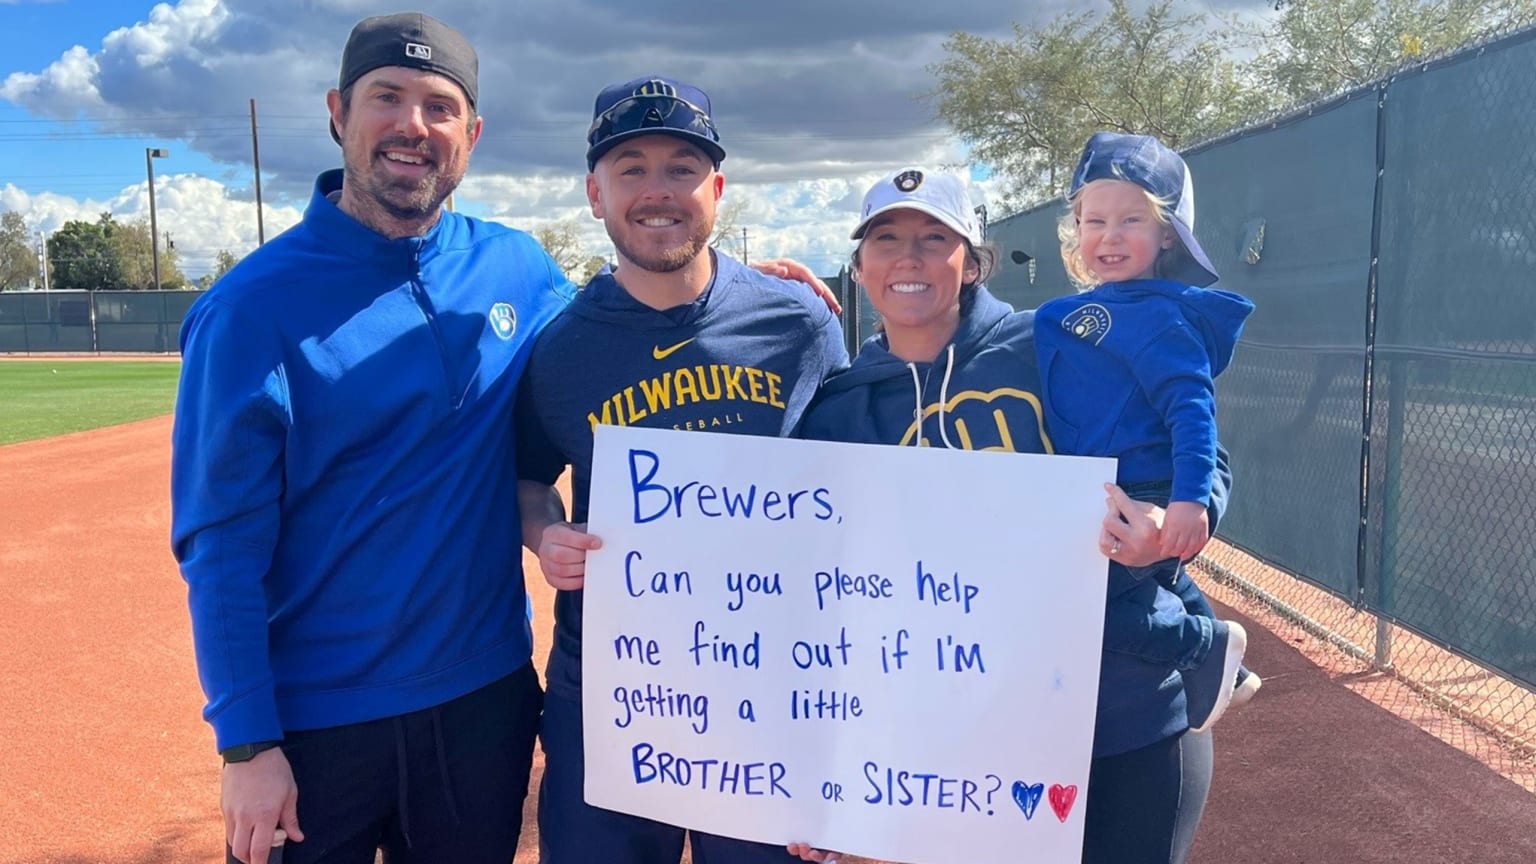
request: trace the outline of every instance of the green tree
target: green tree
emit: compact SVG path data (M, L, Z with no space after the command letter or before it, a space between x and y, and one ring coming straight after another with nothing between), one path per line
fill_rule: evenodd
M216 256L214 269L198 278L195 282L195 288L206 290L230 271L239 262L240 258L228 250L220 249Z
M580 238L580 229L576 220L569 219L535 229L533 236L575 284L583 286L606 262L606 258L586 252Z
M717 208L713 233L708 245L714 249L723 245L745 258L746 251L740 248L743 240L741 233L741 224L746 208L746 198L736 197Z
M119 283L116 287L134 290L149 290L157 287L169 289L185 287L187 282L177 263L178 257L173 241L167 237L162 237L159 246L160 282L156 286L153 265L150 225L147 219L124 223L113 222L108 234L110 244L118 262Z
M78 220L68 222L47 239L48 257L53 270L52 287L63 290L80 289L90 290L119 287L122 283L119 262L110 237L118 226L109 212L103 212L95 223Z
M1287 104L1307 101L1385 76L1395 68L1454 49L1482 38L1536 21L1536 0L1280 0L1279 15L1257 31L1249 34L1246 41L1257 51L1248 67L1260 83Z
M1112 0L1107 14L1090 11L1065 14L1038 28L1015 23L1013 39L990 39L958 31L945 42L946 59L931 67L939 86L928 95L939 114L970 147L975 160L990 164L1006 182L1002 203L1014 205L1063 191L1084 141L1095 131L1107 129L1156 135L1173 148L1212 136L1266 110L1272 101L1247 78L1232 57L1227 33L1208 14L1174 14L1172 0L1159 0L1137 15L1124 0Z
M608 259L601 255L590 255L582 264L577 274L573 277L573 281L578 287L583 286L608 263Z
M228 250L222 249L216 254L215 267L213 273L214 282L224 276L237 265L241 258Z
M19 212L7 211L0 218L0 290L12 290L29 286L39 275L36 250L31 241L31 234L25 219Z

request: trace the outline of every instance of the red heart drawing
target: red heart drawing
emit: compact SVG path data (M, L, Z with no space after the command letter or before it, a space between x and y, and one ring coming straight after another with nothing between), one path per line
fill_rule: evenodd
M1058 784L1053 784L1049 790L1049 799L1051 807L1060 821L1064 823L1068 817L1077 797L1078 787L1074 785L1065 786Z

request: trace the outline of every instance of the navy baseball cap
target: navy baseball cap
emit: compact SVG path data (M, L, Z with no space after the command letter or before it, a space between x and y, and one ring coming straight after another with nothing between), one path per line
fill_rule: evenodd
M470 109L475 110L478 94L478 59L475 50L460 32L437 19L420 12L405 12L367 18L357 23L350 34L342 55L338 89L344 91L369 71L383 67L394 66L414 68L442 75L456 82L464 92ZM339 142L337 131L332 123L331 135Z
M710 114L711 108L709 97L700 89L672 79L653 76L608 86L598 94L588 135L587 163L590 172L604 154L624 140L647 134L666 134L684 139L700 147L717 166L726 157Z
M1075 195L1086 184L1096 180L1109 179L1131 182L1169 203L1171 221L1186 253L1177 256L1175 261L1163 267L1161 276L1198 287L1205 287L1217 282L1219 276L1194 234L1195 210L1193 187L1186 164L1178 154L1151 136L1098 132L1091 137L1085 147L1073 177L1069 195Z

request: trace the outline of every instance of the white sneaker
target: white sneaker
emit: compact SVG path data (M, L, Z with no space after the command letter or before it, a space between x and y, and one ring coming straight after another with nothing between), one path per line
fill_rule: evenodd
M1239 623L1231 621L1220 621L1227 631L1223 656L1221 662L1221 682L1234 682L1246 649L1247 639L1245 630ZM1215 702L1208 715L1197 725L1192 724L1190 731L1198 733L1208 730L1224 713L1231 703L1235 688L1230 686L1221 686L1216 694Z
M1229 708L1235 708L1243 706L1253 699L1263 684L1261 677L1250 670L1234 688L1230 699Z

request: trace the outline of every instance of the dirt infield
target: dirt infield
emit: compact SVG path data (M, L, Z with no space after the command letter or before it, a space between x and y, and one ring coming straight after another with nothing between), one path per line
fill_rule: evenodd
M216 808L218 770L210 731L198 720L202 699L192 662L184 590L168 550L168 420L164 418L0 448L0 489L4 490L7 529L0 541L0 569L4 574L0 660L5 709L0 715L0 813L10 839L0 849L0 860L23 862L213 862L222 831Z
M223 832L217 812L218 769L210 732L200 719L201 698L192 659L183 585L168 551L168 417L108 429L0 447L0 478L6 529L0 533L0 684L0 820L8 835L0 850L2 864L218 864ZM1217 777L1193 859L1198 864L1237 862L1441 862L1495 864L1536 861L1536 796L1350 689L1355 684L1304 657L1288 640L1306 637L1253 624L1250 663L1267 681L1256 702L1217 726ZM538 651L548 651L551 592L533 575ZM528 831L517 864L535 862L536 838Z

